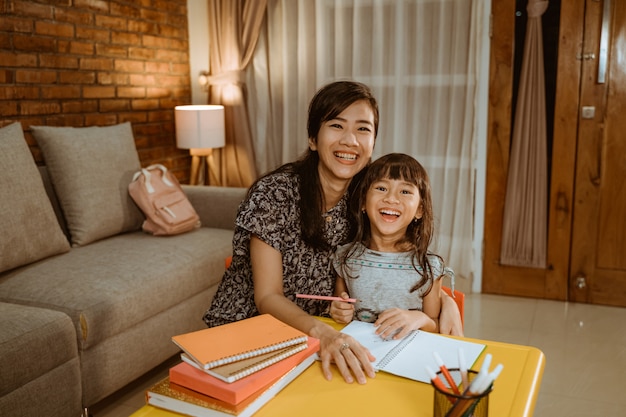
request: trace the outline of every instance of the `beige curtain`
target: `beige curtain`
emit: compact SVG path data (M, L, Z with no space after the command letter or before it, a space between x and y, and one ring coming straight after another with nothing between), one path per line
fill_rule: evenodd
M528 17L523 58L513 132L504 213L500 263L507 265L541 268L546 266L547 236L547 145L544 71L541 18L548 6L548 1L529 0L527 7Z
M212 164L216 167L218 178L210 177L209 184L216 185L247 187L256 179L255 156L249 117L247 109L247 89L244 81L245 77L243 72L251 60L260 32L268 0L209 0L209 39L210 56L209 103L225 105L226 146L213 152Z
M254 131L256 163L260 173L298 157L308 147L306 127L308 104L316 89L333 80L349 78L364 82L372 87L379 102L381 119L374 157L393 152L402 152L415 156L430 173L435 210L437 214L436 241L431 250L442 255L459 276L469 278L476 272L477 263L473 245L475 219L478 125L485 114L477 111L479 74L487 69L487 63L478 60L487 45L478 40L488 28L488 14L484 10L486 2L479 0L424 1L420 0L269 0L266 29L261 35L252 62L246 74L251 93L249 107Z

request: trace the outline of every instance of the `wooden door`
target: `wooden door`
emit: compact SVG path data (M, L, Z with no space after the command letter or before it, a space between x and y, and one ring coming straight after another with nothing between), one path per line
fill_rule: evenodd
M598 83L598 68L605 2L596 0L570 0L561 2L555 111L550 178L548 246L547 268L520 268L499 264L504 198L505 194L511 129L512 32L514 9L511 2L492 2L493 32L491 52L489 126L486 197L486 217L482 292L626 306L626 30L626 1L611 0L605 83ZM583 106L586 116L592 106L595 111L593 117L583 119Z
M593 117L583 111L579 112L574 202L569 289L569 298L573 301L626 306L626 23L626 1L614 0L604 4L588 0L585 18L585 38L583 44L583 58L580 94L581 109L595 110ZM601 44L603 23L606 30L605 35L607 40L605 81L601 80L603 63Z

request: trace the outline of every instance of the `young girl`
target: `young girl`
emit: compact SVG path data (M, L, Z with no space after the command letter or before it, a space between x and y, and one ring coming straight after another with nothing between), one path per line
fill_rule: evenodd
M441 257L428 251L434 231L431 191L427 173L420 163L409 155L394 153L380 158L370 165L358 188L352 209L357 219L357 225L352 242L337 249L333 265L338 275L334 294L358 299L356 303L332 302L331 315L337 322L346 323L354 318L374 323L381 337L402 338L412 330L421 329L432 332L438 332L438 318L441 307L441 277L452 272L445 265Z

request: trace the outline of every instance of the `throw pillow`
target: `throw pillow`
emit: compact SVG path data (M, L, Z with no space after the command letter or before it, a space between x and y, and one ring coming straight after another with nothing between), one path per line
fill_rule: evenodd
M26 142L21 124L17 122L0 129L0 171L2 175L0 182L0 272L31 263L69 250L69 244L57 220L50 201L47 196L41 176Z
M33 134L41 149L55 190L65 217L73 246L79 246L125 232L139 230L143 221L143 215L133 202L128 193L128 186L134 173L141 168L130 122L122 124L102 127L83 127L85 128L31 126Z

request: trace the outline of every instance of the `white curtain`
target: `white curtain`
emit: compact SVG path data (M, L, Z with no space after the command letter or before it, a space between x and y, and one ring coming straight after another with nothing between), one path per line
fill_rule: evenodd
M481 0L269 0L265 31L260 37L251 67L247 74L254 131L257 170L262 173L300 156L307 146L306 126L308 102L319 87L336 79L353 79L369 84L379 101L381 120L374 158L393 151L407 153L419 160L429 172L432 184L437 236L432 250L441 255L459 276L470 277L474 270L472 249L475 181L476 118L485 116L476 114L479 45L478 40L483 23Z

